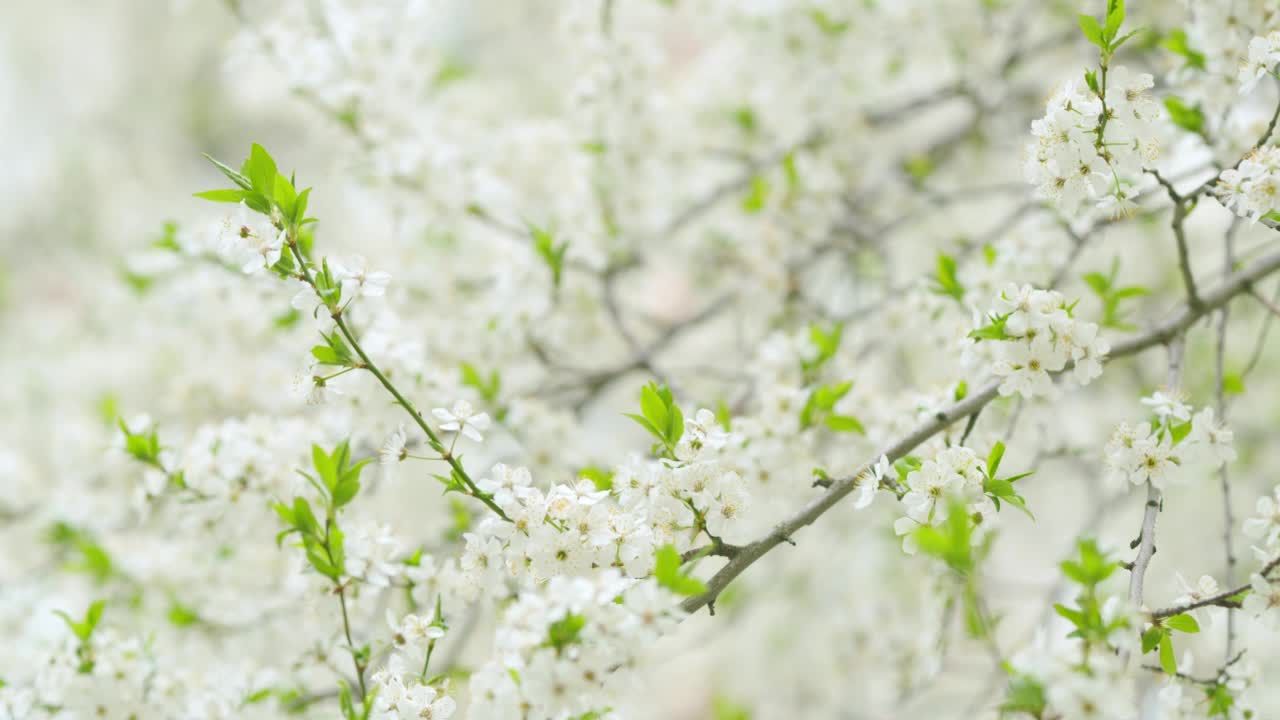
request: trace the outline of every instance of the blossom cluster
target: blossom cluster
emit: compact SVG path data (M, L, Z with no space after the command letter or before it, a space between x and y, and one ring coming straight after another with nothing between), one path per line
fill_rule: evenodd
M0 717L18 719L53 717L101 717L105 718L180 717L226 720L237 718L263 719L275 717L275 711L252 698L265 696L279 675L273 672L244 673L232 664L223 666L214 674L194 673L177 656L157 657L146 639L121 633L107 622L99 628L92 612L86 620L68 620L80 637L69 637L60 648L43 658L32 658L38 672L35 681L28 687L0 687Z
M720 427L711 411L701 410L687 423L673 460L645 461L637 459L617 468L605 489L585 477L572 484L559 483L545 490L535 485L529 469L498 464L476 486L491 497L509 520L487 516L465 535L466 546L460 559L461 568L476 588L492 591L510 580L541 582L560 576L582 576L598 569L614 567L628 577L643 578L652 570L655 549L670 544L682 553L693 548L699 536L705 533L710 541L732 532L749 505L750 497L740 475L715 457L733 438Z
M457 707L456 701L446 693L447 680L428 676L431 658L437 642L446 635L446 628L437 603L436 617L428 618L412 613L405 615L397 622L389 609L387 623L393 633L391 654L384 668L374 673L372 678L376 691L371 717L375 720L414 720L418 719L443 720L452 717Z
M549 581L543 593L523 595L505 611L495 636L494 659L476 671L469 680L473 703L470 716L478 720L520 717L616 717L608 712L611 697L626 680L625 669L635 665L641 652L683 619L674 595L651 581L632 581L611 569L589 577L556 577Z
M900 500L907 515L894 521L894 532L903 538L903 550L908 554L915 554L918 549L915 533L922 526L940 525L948 518L952 504L958 503L968 514L980 513L984 516L994 516L995 507L992 499L985 494L984 483L988 476L986 464L972 449L961 446L944 449L934 457L921 462L918 467L906 473L905 482L906 491ZM887 473L887 461L873 474L881 477Z
M1235 167L1223 171L1218 182L1218 196L1226 206L1240 216L1249 218L1255 221L1268 214L1280 210L1280 147L1269 146L1255 149Z
M1079 385L1086 385L1101 374L1103 361L1111 345L1098 334L1098 325L1073 316L1074 303L1070 303L1057 291L1036 289L1026 285L1009 284L997 297L990 324L969 334L972 338L996 340L996 355L992 369L993 374L1002 380L998 391L1003 395L1019 395L1025 398L1055 396L1061 391L1054 383L1054 375L1071 367L1070 380Z
M1106 460L1110 479L1117 484L1130 483L1137 485L1149 483L1161 490L1171 483L1184 481L1190 473L1185 468L1216 468L1236 458L1232 431L1218 420L1212 406L1194 412L1175 391L1159 391L1141 401L1153 411L1153 419L1133 425L1122 423L1116 428L1106 446Z
M1031 124L1035 144L1030 147L1025 176L1034 185L1039 196L1052 202L1066 214L1075 214L1087 203L1119 213L1127 213L1134 205L1134 199L1144 181L1143 170L1159 158L1160 146L1155 125L1164 112L1150 92L1155 82L1151 74L1134 72L1120 65L1094 80L1094 86L1082 86L1078 80L1068 81L1048 102L1045 115Z

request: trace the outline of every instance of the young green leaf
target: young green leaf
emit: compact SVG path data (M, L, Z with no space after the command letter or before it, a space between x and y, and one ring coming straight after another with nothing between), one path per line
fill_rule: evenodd
M1188 614L1184 613L1167 618L1163 623L1169 628L1181 632L1191 634L1198 633L1200 628L1195 618Z
M687 596L700 594L706 591L706 586L700 581L682 573L680 569L682 558L673 545L668 544L661 547L656 551L654 577L660 586L664 587L679 595Z
M1104 29L1097 19L1089 15L1081 14L1077 16L1079 24L1086 38L1093 44L1101 48L1106 49L1107 45L1104 35Z
M1167 674L1172 676L1177 674L1177 665L1172 642L1169 634L1164 634L1159 641L1159 656L1161 667Z

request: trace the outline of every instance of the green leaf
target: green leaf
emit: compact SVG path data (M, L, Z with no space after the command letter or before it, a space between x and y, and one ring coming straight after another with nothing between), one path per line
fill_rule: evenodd
M661 388L651 383L642 387L640 399L641 410L644 416L654 428L658 429L658 439L666 439L665 432L669 425L669 416L668 403L661 394Z
M1090 272L1081 276L1084 281L1099 297L1107 298L1111 283L1111 279L1099 272Z
M1153 626L1144 631L1141 637L1143 654L1149 652L1157 647L1162 639L1167 635L1167 631L1163 627L1157 626Z
M325 487L332 490L336 484L338 479L338 468L333 457L328 454L318 445L312 444L312 458L313 466Z
M1167 633L1160 639L1159 648L1159 657L1161 666L1166 673L1171 676L1177 674L1177 666L1172 641Z
M1168 628L1189 634L1199 633L1200 628L1195 618L1188 614L1184 613L1167 618L1164 623Z
M624 416L631 418L643 427L651 434L660 440L664 439L663 431L660 430L656 427L645 417L632 413L628 413Z
M1109 0L1105 29L1105 35L1107 39L1115 38L1125 19L1125 9L1124 0Z
M1185 59L1188 66L1200 70L1205 70L1207 66L1206 56L1189 45L1186 32L1182 29L1176 29L1167 34L1160 46L1181 56Z
M726 698L717 695L713 700L712 704L713 720L751 720L752 716L750 711L746 707L730 701Z
M1004 443L1000 441L996 441L989 453L987 460L987 473L989 477L996 477L998 469L1006 449Z
M312 567L322 575L336 582L340 576L340 570L329 558L323 546L314 540L304 540L304 547L306 556Z
M655 560L654 577L660 586L665 587L677 594L687 596L700 594L706 591L706 586L700 581L682 573L680 569L682 563L682 559L679 553L673 545L669 544L663 546L656 551Z
M528 225L533 241L535 251L548 267L552 274L553 287L559 288L564 266L564 261L568 246L567 242L556 244L554 236L550 230Z
M1014 496L1016 493L1012 485L1008 480L1000 479L990 479L984 482L984 490L998 498L1005 498Z
M250 181L252 188L269 199L273 199L277 172L276 164L270 155L261 145L254 143L251 147L250 155L242 168L242 172Z
M250 180L242 174L236 171L206 153L202 156L211 163L225 175L229 179L243 190L252 190L252 184Z
M1106 49L1107 45L1104 35L1104 30L1096 18L1083 14L1078 15L1079 24L1086 38L1093 44L1101 48Z
M1096 541L1090 538L1080 539L1077 545L1080 559L1063 561L1060 565L1062 571L1072 580L1087 587L1093 587L1104 581L1119 568L1119 564L1108 559L1098 547Z
M332 365L339 366L344 364L342 360L330 347L322 345L318 345L311 348L311 353L320 365Z
M545 644L560 652L570 645L580 642L580 634L586 623L585 616L573 613L568 613L562 618L552 623L548 628L548 637Z
M340 709L345 720L358 720L358 716L355 711L350 688L345 681L340 681L339 701Z
M764 208L767 202L770 189L770 184L766 178L762 175L757 174L751 178L748 195L743 200L741 205L744 211L750 214L758 213Z
M676 404L669 389L654 383L650 383L642 387L640 400L643 416L627 415L639 423L658 439L665 450L666 456L673 456L675 447L683 435L684 427L683 413Z
M175 626L181 628L187 627L198 623L200 619L197 613L193 610L175 601L171 605L167 615L169 622Z
M924 525L915 531L914 536L921 552L936 557L944 562L953 570L962 575L968 575L974 567L975 563L972 540L973 522L962 502L953 498L949 503L948 516L941 526Z
M1090 69L1085 71L1085 78L1086 84L1095 95L1100 95L1101 92L1096 73L1094 70Z
M669 407L668 439L671 445L675 445L682 438L684 431L684 417L680 408L673 403Z
M809 325L809 340L818 351L814 359L802 361L802 369L806 372L812 372L818 369L828 362L838 351L842 340L844 324L838 322L832 324L829 330L817 323Z
M288 505L281 503L274 503L272 507L285 524L291 528L296 527L296 519L292 508Z
M1113 53L1129 39L1141 32L1141 28L1132 31L1112 41L1111 40L1109 52Z
M958 280L956 274L957 265L955 259L948 255L940 253L937 258L937 267L931 290L937 294L948 296L962 303L965 293L965 289Z
M340 575L345 565L345 556L344 535L337 526L332 526L329 531L329 539L328 543L329 553L337 570L336 575Z
M273 196L284 217L291 219L295 217L296 209L297 195L295 190L287 178L284 175L276 174L273 183Z
M924 152L911 154L903 161L902 168L915 186L920 187L936 169L933 161L929 154Z
M320 527L306 499L301 497L295 497L293 504L293 517L295 527L305 536L320 537Z
M341 507L348 503L355 498L360 488L360 484L357 478L345 478L334 488L333 503L335 508Z
M1070 608L1062 604L1055 604L1054 609L1056 613L1066 619L1078 628L1083 627L1086 622L1085 616L1083 612Z
M1175 446L1180 443L1188 436L1192 429L1192 422L1188 421L1177 425L1170 426L1170 433L1172 442Z
M1229 717L1235 700L1231 690L1225 684L1215 683L1205 689L1206 697L1209 702L1208 717Z
M484 400L491 403L495 402L501 387L501 379L496 369L490 372L487 381L475 367L469 363L463 362L460 367L463 384L475 388Z
M989 324L969 332L968 337L978 340L1005 340L1011 337L1006 333L1005 328L1010 314L996 315L989 316Z
M1245 388L1242 376L1237 373L1226 373L1223 377L1223 390L1226 394L1233 395L1238 395L1244 393Z
M218 189L194 193L195 197L215 202L234 203L239 203L245 199L248 195L244 190L228 189Z
M1200 134L1204 131L1205 117L1199 104L1188 106L1181 98L1171 95L1164 98L1164 104L1174 124L1193 133Z
M824 34L834 37L839 36L848 30L851 24L848 20L836 21L822 9L814 9L810 11L810 16L814 23Z
M849 392L852 386L852 381L830 385L819 385L812 390L800 415L801 428L811 427L833 409L835 404Z
M87 643L101 620L106 604L104 600L94 601L87 609L83 621L76 621L65 612L55 609L54 613L61 617L81 643Z
M613 484L614 472L598 467L592 466L588 466L578 470L578 476L590 480L598 491L612 490Z
M1029 509L1026 504L1025 498L1020 495L1013 495L1003 499L1009 504L1017 508L1025 514L1032 520L1035 521L1035 516Z
M293 218L294 223L300 224L306 219L305 214L307 209L311 188L306 188L298 194L295 203Z
M1043 716L1047 702L1044 688L1037 679L1029 675L1017 674L1010 678L1006 700L999 708L1003 713L1022 713L1038 718Z
M850 416L832 414L826 417L824 421L827 427L836 432L854 432L864 435L866 434L865 428L857 418Z

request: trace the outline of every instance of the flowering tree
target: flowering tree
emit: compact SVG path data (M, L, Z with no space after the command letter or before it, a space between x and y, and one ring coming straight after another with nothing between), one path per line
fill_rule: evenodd
M58 314L36 300L5 308L9 337L32 338L21 366L29 392L7 391L13 417L50 418L47 427L13 429L0 453L0 527L12 557L0 563L0 615L8 640L0 665L0 718L525 718L1265 718L1280 712L1280 685L1266 679L1280 660L1280 492L1275 430L1274 278L1280 266L1280 7L1267 0L1074 4L1031 0L869 1L579 0L563 3L226 1L223 12L237 27L229 70L299 118L238 125L188 188L144 180L143 209L163 230L119 256L66 259L81 302Z

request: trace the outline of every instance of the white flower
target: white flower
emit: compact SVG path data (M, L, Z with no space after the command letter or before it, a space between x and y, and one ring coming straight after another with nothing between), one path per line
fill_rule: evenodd
M936 460L926 460L919 469L911 471L906 477L906 484L909 489L901 500L909 517L920 523L934 523L945 519L947 510L946 504L942 502L946 496L959 493L963 486L963 479Z
M1280 537L1280 485L1273 490L1273 495L1260 497L1256 502L1255 509L1257 516L1246 520L1243 525L1243 532L1252 538L1262 541L1268 547L1274 546Z
M740 518L749 505L750 497L742 486L741 480L736 473L729 473L730 479L724 481L720 492L716 499L706 511L705 520L708 532L716 536L721 536L729 529L729 525Z
M1136 447L1136 461L1130 479L1134 484L1139 485L1149 482L1158 488L1164 489L1164 485L1170 474L1178 464L1177 458L1173 454L1173 449L1167 436L1158 441L1151 437Z
M400 543L392 534L389 526L382 524L373 525L355 524L347 533L344 540L345 560L345 572L348 576L361 579L375 587L385 587L403 572L404 565L394 559L401 547Z
M295 292L290 301L290 306L295 309L302 311L310 311L316 307L321 302L312 286L302 280L295 280L293 283L295 288Z
M333 386L331 381L326 379L318 372L318 368L312 367L295 376L293 383L293 391L295 396L301 398L309 405L323 405L330 401L334 396L344 394L341 390Z
M404 425L400 424L384 441L379 452L379 461L381 465L390 466L399 462L405 458L406 436Z
M1216 421L1214 408L1208 407L1195 414L1191 433L1188 439L1202 456L1215 467L1237 460L1237 453L1233 446L1234 434L1225 424Z
M915 532L923 525L909 516L907 517L901 517L895 520L893 527L896 536L902 537L902 549L905 555L915 555L918 551L918 542L915 536Z
M1150 396L1140 399L1142 403L1149 406L1161 421L1167 422L1171 419L1184 422L1191 419L1191 411L1189 406L1182 402L1178 394L1173 391L1167 392L1157 391Z
M689 461L697 459L703 452L719 450L725 447L731 437L721 426L715 415L711 410L704 408L698 410L692 419L686 419L684 433L676 449L676 456L683 460Z
M342 298L349 300L358 297L374 297L383 296L391 278L389 273L380 271L368 273L365 258L361 256L354 256L344 259L330 259L329 263L336 280L341 283Z
M536 578L547 579L558 576L569 576L580 575L589 569L592 558L589 542L574 530L560 531L547 525L541 525L533 531L530 537L532 572Z
M993 374L1005 378L999 387L1000 394L1006 396L1016 394L1029 398L1037 396L1052 397L1058 393L1049 373L1062 370L1066 361L1064 353L1057 349L1049 336L1042 333L1029 342L1021 341L1004 343L1005 356L993 366Z
M1255 573L1251 578L1251 591L1243 600L1242 609L1247 613L1254 615L1265 629L1275 631L1279 620L1277 610L1280 606L1280 586L1270 582L1260 574Z
M1244 94L1251 92L1256 86L1259 80L1270 72L1280 61L1280 31L1275 31L1264 37L1255 37L1249 42L1247 60L1241 64L1238 77L1240 84L1239 93Z
M456 702L450 696L438 694L434 688L428 685L417 685L410 692L406 702L408 712L406 717L421 720L445 720L453 716L456 710Z
M242 271L250 274L272 266L281 258L286 233L285 229L279 229L273 225L263 216L251 210L242 203L237 208L236 213L225 218L219 234L224 254L229 255L241 264Z
M1221 201L1238 215L1251 218L1255 223L1260 217L1280 208L1280 147L1269 145L1254 150L1242 160L1238 167L1225 170L1221 174L1216 194Z
M433 415L441 421L440 430L452 432L458 432L478 442L484 440L481 431L488 429L492 422L486 412L475 412L473 406L467 400L457 400L450 409L436 408L432 410Z
M859 474L855 481L855 494L854 505L855 509L862 509L868 507L872 502L881 483L891 473L892 465L883 454L878 461L867 471Z

